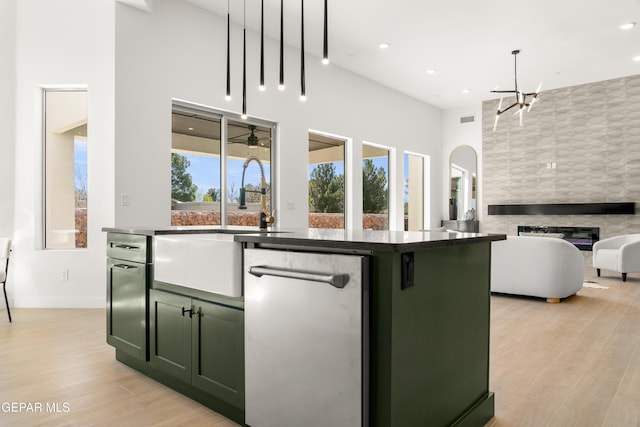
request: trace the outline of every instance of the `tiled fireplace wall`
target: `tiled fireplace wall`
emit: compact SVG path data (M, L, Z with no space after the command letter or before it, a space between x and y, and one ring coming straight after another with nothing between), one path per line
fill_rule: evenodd
M524 125L519 127L518 116L509 112L502 115L495 133L493 127L498 100L484 101L482 123L483 187L481 232L516 234L518 225L543 225L600 227L600 239L626 233L640 233L640 75L543 92L531 112L524 114ZM488 215L488 205L501 204L565 203L602 203L607 202L636 202L637 215L540 215L504 216ZM547 163L555 163L556 169L547 169ZM511 105L512 100L505 98L503 106Z

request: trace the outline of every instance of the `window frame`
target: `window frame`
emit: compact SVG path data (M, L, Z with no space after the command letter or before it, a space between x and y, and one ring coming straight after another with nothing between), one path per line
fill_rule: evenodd
M430 161L431 157L428 155L405 150L403 153L403 165L404 163L404 156L412 156L421 158L422 162L422 184L423 188L422 195L422 229L430 229L430 202L429 198L430 194ZM402 209L403 215L403 223L404 221L404 181L403 184L403 205ZM404 166L403 168L403 182L404 180Z
M348 201L352 199L352 181L351 160L352 156L351 152L352 148L352 141L349 137L340 136L327 132L310 129L308 131L308 135L312 134L333 139L342 143L343 147L343 179L344 189L343 212L343 219L344 227L335 229L340 229L344 230L352 228L352 224L353 220L350 215L351 212ZM308 157L309 151L307 147L307 167L309 166ZM307 217L307 224L309 224L309 217L310 213L308 210ZM309 189L309 183L307 180L307 193Z
M87 129L85 138L89 141L90 137L89 114L89 94L88 85L81 85L54 85L40 86L40 98L39 96L41 110L40 131L40 159L41 163L40 168L40 213L41 217L39 222L40 226L40 230L36 234L40 240L38 246L41 250L52 251L71 250L76 251L89 249L89 216L88 203L90 191L89 190L89 146L87 146L87 185L86 246L82 247L48 247L47 228L47 190L49 186L47 180L47 93L82 92L86 94L86 103L85 107L86 117L86 127ZM74 235L75 242L77 232Z
M227 136L228 122L233 121L250 125L271 128L270 167L269 184L271 193L270 195L271 201L269 208L271 214L274 215L278 201L277 180L277 162L278 156L277 149L279 138L279 123L250 116L246 119L243 119L240 114L224 110L174 98L171 101L171 116L175 110L190 113L194 113L219 118L221 127L220 132L220 206L220 225L224 227L228 225L227 216L227 209L229 203L227 199L228 191L228 183L227 164L228 160L227 143ZM170 152L174 149L171 143Z
M387 176L387 226L386 231L393 230L395 229L397 211L397 204L395 200L396 195L395 182L396 148L367 141L362 141L361 153L360 174L359 178L361 182L361 204L360 208L362 224L362 229L365 230L364 225L364 184L362 180L362 173L364 160L369 158L364 156L365 145L366 146L381 150L387 151L387 159L388 163Z

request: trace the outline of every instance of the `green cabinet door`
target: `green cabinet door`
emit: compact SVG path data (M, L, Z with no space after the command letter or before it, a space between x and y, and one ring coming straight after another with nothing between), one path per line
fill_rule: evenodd
M150 311L150 362L153 367L185 382L189 383L191 379L191 298L152 289L149 293Z
M194 299L193 304L195 313L192 322L192 384L202 390L238 408L244 408L244 312L238 309Z
M115 348L139 359L146 360L147 354L146 311L146 298L147 268L145 264L108 258L107 263L107 342Z

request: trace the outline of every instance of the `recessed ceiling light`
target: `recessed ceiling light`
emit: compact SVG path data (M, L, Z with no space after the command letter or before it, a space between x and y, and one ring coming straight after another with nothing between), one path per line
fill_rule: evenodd
M189 127L188 129L189 131L193 131L195 129L193 127Z
M618 27L622 30L629 30L635 26L636 24L636 22L629 22L624 24L623 24Z
M390 43L386 42L383 42L378 45L378 47L381 49L388 49L390 47Z
M427 69L427 74L431 74L431 75L436 73L437 70L434 68L429 68L431 69Z
M640 56L637 56L633 57L633 60L637 62L640 62Z
M470 89L462 89L462 93L465 94L466 94L470 93Z

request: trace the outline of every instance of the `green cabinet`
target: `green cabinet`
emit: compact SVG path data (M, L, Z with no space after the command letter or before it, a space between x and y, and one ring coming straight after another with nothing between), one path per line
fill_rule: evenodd
M150 362L153 367L239 409L244 408L244 312L239 309L174 293L150 289Z
M151 275L151 261L150 248L146 236L130 235L114 233L108 233L107 260L107 342L118 350L124 352L141 360L147 360L148 339L147 334L147 290Z
M485 242L423 250L414 252L414 286L406 288L402 287L402 253L374 253L372 266L371 331L371 409L372 425L376 427L417 426L481 426L486 424L494 415L494 395L489 390L490 284L490 266L491 242Z

